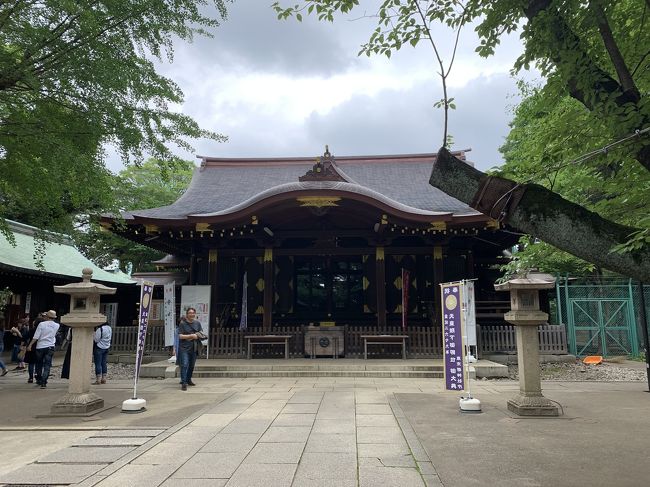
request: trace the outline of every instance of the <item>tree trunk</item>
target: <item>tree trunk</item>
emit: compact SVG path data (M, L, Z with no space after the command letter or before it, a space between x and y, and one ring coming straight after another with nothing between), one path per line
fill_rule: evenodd
M488 176L453 156L448 150L441 148L434 164L429 182L433 186L486 214L582 259L623 275L642 281L650 281L650 249L646 248L635 252L625 253L612 253L611 249L616 245L624 243L636 229L611 222L541 186L533 184L518 185L515 181Z

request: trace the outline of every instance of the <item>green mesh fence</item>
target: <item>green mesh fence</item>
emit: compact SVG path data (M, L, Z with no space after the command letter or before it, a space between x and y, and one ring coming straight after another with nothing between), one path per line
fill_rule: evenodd
M562 323L566 324L569 352L578 356L595 355L611 356L628 355L638 355L643 349L643 336L641 326L640 289L638 284L626 279L590 279L584 278L576 279L560 276L557 281L555 300L551 301L551 322L557 324ZM644 289L646 312L650 317L650 286L646 285Z

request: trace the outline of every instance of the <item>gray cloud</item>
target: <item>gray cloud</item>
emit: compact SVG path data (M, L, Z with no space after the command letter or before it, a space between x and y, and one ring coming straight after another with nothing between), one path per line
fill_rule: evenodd
M270 7L270 2L254 0L240 0L230 5L227 19L214 32L214 38L197 37L192 44L180 44L176 47L175 58L191 57L197 68L196 75L200 75L201 71L214 69L221 70L240 69L294 75L314 75L329 76L338 72L342 72L359 63L354 47L342 43L339 31L346 26L335 23L319 22L311 16L307 17L301 23L291 19L287 21L279 21L274 11ZM169 76L173 75L173 67L162 66Z
M439 98L437 85L430 83L421 83L406 91L385 90L375 97L357 96L326 115L313 114L307 125L310 140L316 142L318 148L328 142L333 153L343 155L416 153L421 152L436 152L442 143L443 125L442 110L432 108L434 101ZM516 90L514 81L505 74L488 78L477 78L462 88L452 90L458 109L450 112L449 133L454 137L454 149L472 149L468 156L479 169L486 169L502 162L498 149L507 133L510 116L505 106L515 101L510 97Z
M236 121L225 119L217 121L220 130L229 135L229 141L221 144L208 140L195 141L195 154L182 154L193 161L196 154L216 157L270 157L315 156L321 154L326 143L334 155L369 155L436 152L441 145L443 129L442 111L433 107L433 102L439 98L437 83L433 80L403 91L385 90L374 96L356 96L325 114L313 113L305 123L288 121L273 113L259 113L244 104L234 104L228 107L228 112L238 115ZM452 89L458 109L450 112L450 132L454 140L453 149L472 149L468 156L482 171L503 162L498 149L507 134L510 115L507 106L517 102L515 82L508 75L497 75L487 78L478 78L459 89Z
M177 82L187 95L182 111L195 118L201 126L230 136L227 143L219 144L209 140L193 141L196 153L178 154L191 160L198 154L219 157L257 157L314 156L321 153L327 143L335 155L346 155L435 152L442 142L442 112L432 106L441 97L439 81L433 78L403 90L383 90L375 96L357 95L325 114L314 112L304 122L287 120L284 115L247 104L245 97L217 105L212 96L233 86L239 76L270 73L291 78L307 77L328 78L335 74L353 74L368 67L366 58L356 56L360 44L366 41L375 24L375 19L358 18L363 12L353 14L354 21L338 19L333 23L321 22L307 16L303 22L277 20L269 1L239 0L231 5L228 20L216 30L214 39L197 39L194 44L179 43L175 47L175 62L171 64L158 63L161 73ZM469 156L481 170L501 163L498 149L508 131L509 112L506 107L514 102L507 96L517 93L514 81L502 74L474 79L461 89L451 89L459 109L451 113L450 132L454 138L454 148L472 148ZM469 27L463 35L457 59L469 59L473 63L509 64L522 49L517 34L504 37L495 57L483 62L473 51L478 41ZM425 44L414 50L407 46L389 60L392 72L415 73L424 66L434 72L433 55ZM114 171L122 167L109 148L107 160ZM266 86L259 86L260 92L274 94ZM442 35L441 44L450 40Z

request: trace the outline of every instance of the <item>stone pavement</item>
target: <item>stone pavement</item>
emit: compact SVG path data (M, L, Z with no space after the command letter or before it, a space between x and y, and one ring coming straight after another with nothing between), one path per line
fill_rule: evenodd
M115 485L151 485L306 486L318 485L365 486L376 485L378 478L386 485L413 486L440 485L431 463L393 396L394 391L419 393L432 387L427 380L346 378L287 378L247 379L202 379L201 384L185 393L178 390L177 379L144 381L141 396L147 398L158 389L164 389L165 399L182 403L196 396L214 395L212 403L167 428L150 427L137 429L137 419L146 420L150 412L116 417L114 412L103 411L94 423L106 423L106 428L93 431L78 431L79 438L63 448L38 458L36 462L0 475L0 484L68 484L108 486ZM70 427L75 421L70 418L40 418L40 424L58 422L58 428ZM128 428L118 424L123 417L131 420ZM106 397L109 388L97 387L98 392ZM122 389L122 398L128 397L128 382ZM39 396L40 390L28 390L27 394ZM114 389L120 384L109 384Z
M308 378L275 377L271 378L205 379L185 393L179 390L177 379L142 381L140 396L148 400L148 412L130 415L118 412L121 401L129 396L130 383L123 381L96 388L111 408L91 418L36 418L65 390L65 383L55 383L50 391L33 390L15 382L0 382L0 406L11 411L11 422L0 423L3 446L3 464L0 468L0 484L70 484L84 486L304 486L455 486L492 485L507 486L606 485L629 486L645 485L646 434L650 429L650 396L645 383L544 383L545 395L562 403L565 415L559 418L523 419L508 413L505 402L518 386L510 380L474 382L473 393L483 401L483 414L459 414L457 394L443 392L441 379L346 378L334 377ZM31 458L12 456L13 434L31 435L24 445L35 444ZM44 440L52 443L48 452L38 447ZM16 398L22 398L22 407L15 407Z

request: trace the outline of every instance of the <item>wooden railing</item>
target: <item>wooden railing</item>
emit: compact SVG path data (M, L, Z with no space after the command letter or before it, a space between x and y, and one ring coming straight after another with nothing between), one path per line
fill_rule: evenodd
M393 335L406 334L409 336L407 344L408 356L412 358L433 357L438 357L442 355L442 342L441 331L438 327L422 326L416 326L408 327L405 334L401 327L389 327L383 330L379 330L376 326L357 326L346 329L346 338L345 351L346 357L363 357L363 344L362 335L370 335L389 334ZM369 355L394 356L401 359L401 347L393 345L387 345L383 347L373 347L368 352Z
M254 335L262 335L267 332L261 328L252 328L245 330L240 330L237 328L214 328L210 330L210 356L222 358L246 358L247 343L244 337ZM282 327L273 327L272 333L278 335L291 335L289 342L289 353L291 357L302 357L304 354L304 337L302 327L296 326L284 326ZM276 346L256 346L253 353L267 357L284 357L284 348Z
M245 330L234 328L211 328L210 333L210 357L218 358L244 358L246 354L246 343L245 336L266 334L264 330L256 327ZM477 328L479 355L505 353L516 353L516 339L515 330L512 325L484 325ZM407 329L406 333L409 337L407 348L409 357L414 358L442 357L442 335L439 327L423 326L412 326ZM391 327L381 330L374 326L348 326L345 333L345 357L361 357L363 353L363 341L360 335L385 334L402 335L401 327ZM545 325L539 327L540 353L549 354L567 354L566 331L564 325ZM135 353L138 335L136 326L114 328L113 333L112 352ZM304 334L302 326L287 326L273 327L272 333L279 335L292 335L289 344L290 357L304 357ZM145 344L145 353L165 352L167 349L164 345L164 326L155 326L148 329ZM256 354L268 357L284 357L284 350L280 347L256 347ZM375 346L369 354L379 356L400 356L399 348L388 345L383 349Z
M511 325L491 325L487 326L480 326L477 334L478 341L479 355L504 353L513 354L517 352L515 327ZM566 330L564 325L543 325L538 327L539 333L539 352L545 354L567 354L567 345Z
M111 352L135 353L138 340L138 326L119 326L113 328L112 342L111 347ZM150 326L147 330L147 334L145 342L145 353L162 352L167 350L165 346L165 335L163 326Z

